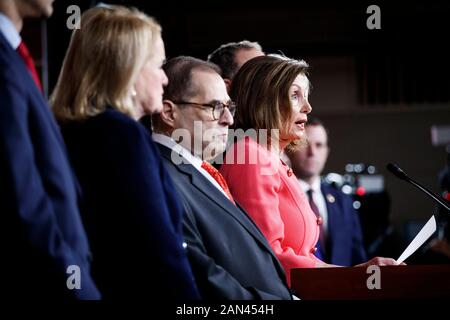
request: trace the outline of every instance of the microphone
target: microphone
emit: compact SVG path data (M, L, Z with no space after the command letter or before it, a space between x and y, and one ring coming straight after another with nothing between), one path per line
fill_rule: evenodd
M450 212L450 207L441 200L429 190L408 176L400 167L395 164L389 163L386 167L388 171L389 171L393 174L398 178L402 180L407 181L426 194L434 200L449 212Z

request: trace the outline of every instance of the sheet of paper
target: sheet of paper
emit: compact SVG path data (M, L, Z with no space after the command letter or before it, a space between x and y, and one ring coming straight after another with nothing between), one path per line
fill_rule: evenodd
M425 241L429 239L432 234L436 231L436 221L434 215L433 215L424 226L404 251L397 260L397 264L401 263L414 253Z

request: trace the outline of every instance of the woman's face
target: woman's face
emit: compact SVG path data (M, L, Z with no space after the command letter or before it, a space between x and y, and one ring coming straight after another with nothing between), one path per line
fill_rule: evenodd
M280 135L280 139L288 143L293 142L291 141L304 139L305 135L305 124L307 120L307 116L312 110L308 100L309 90L309 82L307 77L303 74L299 74L292 83L289 89L289 101L291 102L292 112L291 117L281 130Z
M155 44L153 56L149 59L140 72L135 83L134 88L136 92L134 99L138 109L138 113L142 116L148 114L159 113L162 111L163 105L162 101L163 99L164 86L168 85L168 79L162 67L165 60L165 53L163 40L159 37Z

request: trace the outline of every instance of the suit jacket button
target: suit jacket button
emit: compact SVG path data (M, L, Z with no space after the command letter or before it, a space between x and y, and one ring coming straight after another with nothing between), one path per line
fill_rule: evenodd
M316 253L318 249L316 248L318 247L315 247L311 249L310 252L314 254L315 253Z
M323 223L323 218L319 216L318 218L317 216L317 220L315 221L317 221L317 225L322 225Z

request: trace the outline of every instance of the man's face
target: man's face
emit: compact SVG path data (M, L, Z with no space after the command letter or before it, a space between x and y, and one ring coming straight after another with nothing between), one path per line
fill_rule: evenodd
M225 150L228 136L228 127L233 124L233 118L227 107L218 120L214 120L212 108L186 104L187 105L177 106L178 113L174 120L174 129L178 129L183 128L189 131L191 139L187 142L183 137L182 145L196 155L204 160L208 160L213 158ZM220 75L212 71L206 71L192 70L192 85L198 93L185 101L202 104L210 104L218 101L227 104L230 100L223 80Z
M251 49L240 49L235 52L234 60L238 66L238 69L249 60L259 56L263 56L264 54L263 52L259 50L254 48L249 48Z
M308 146L295 151L290 157L294 171L302 179L311 179L320 176L321 172L322 172L328 157L329 151L327 139L327 134L323 126L319 125L308 125L306 128L306 134L308 142Z
M53 4L54 0L18 0L18 5L19 3L22 13L22 17L32 17L36 18L45 17L47 18L51 16L53 12Z

